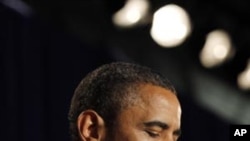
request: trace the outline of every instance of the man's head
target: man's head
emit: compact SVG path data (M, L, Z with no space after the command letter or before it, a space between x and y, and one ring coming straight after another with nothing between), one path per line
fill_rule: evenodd
M80 83L76 89L72 99L69 113L70 129L73 141L120 141L124 140L129 141L135 141L142 140L141 138L159 139L164 138L172 141L178 137L180 125L180 116L181 112L179 103L176 97L174 87L170 84L168 80L163 77L149 68L134 64L118 62L114 63L103 65L87 75Z

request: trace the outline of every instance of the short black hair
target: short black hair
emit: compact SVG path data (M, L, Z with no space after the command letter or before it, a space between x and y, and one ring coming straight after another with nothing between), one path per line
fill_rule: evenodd
M136 89L138 85L143 84L150 84L162 87L173 92L175 94L177 94L172 84L164 77L160 74L154 71L148 67L132 63L122 62L115 62L103 65L88 74L80 83L77 87L73 96L68 116L70 123L70 133L72 137L72 141L79 141L77 126L77 119L80 113L86 110L91 109L97 112L103 119L107 127L112 127L112 121L115 121L117 114L121 111L123 107L127 107L131 103L131 99L136 99L136 95L131 91Z

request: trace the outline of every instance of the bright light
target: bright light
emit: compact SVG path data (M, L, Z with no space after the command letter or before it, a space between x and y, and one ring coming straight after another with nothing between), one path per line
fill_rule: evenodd
M247 66L245 70L238 75L238 85L241 89L246 90L250 90L250 61L249 59Z
M209 68L211 68L220 65L232 57L234 50L233 50L230 37L227 32L226 32L222 30L216 30L211 32L207 35L207 36L205 44L200 54L200 60L203 66Z
M181 44L187 37L190 33L191 29L190 21L189 17L187 13L184 9L177 5L173 4L169 4L159 9L154 13L152 26L151 31L151 35L154 41L158 44L163 47L174 47Z
M141 23L139 22L143 22L144 18L148 15L149 9L149 4L148 0L127 0L127 1L123 8L121 9L113 15L112 19L114 24L119 27L129 27L136 26L134 25Z

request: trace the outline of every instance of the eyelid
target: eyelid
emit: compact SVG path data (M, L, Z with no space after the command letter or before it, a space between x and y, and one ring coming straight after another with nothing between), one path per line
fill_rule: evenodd
M161 134L156 131L150 130L146 130L146 132L150 135L148 136L154 137L156 137L161 136L159 135Z

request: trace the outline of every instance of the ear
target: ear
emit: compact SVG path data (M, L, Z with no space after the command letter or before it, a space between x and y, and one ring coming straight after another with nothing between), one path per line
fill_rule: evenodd
M105 133L105 128L103 119L94 111L92 110L87 110L83 112L78 116L77 124L79 135L82 141L101 141L103 137L104 139Z

